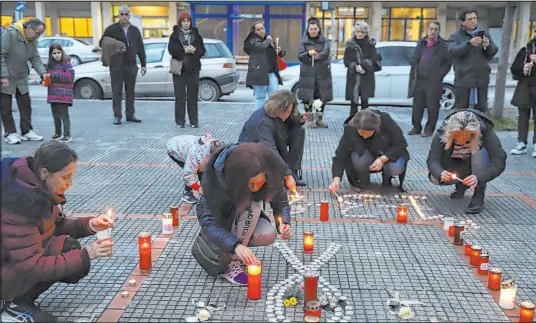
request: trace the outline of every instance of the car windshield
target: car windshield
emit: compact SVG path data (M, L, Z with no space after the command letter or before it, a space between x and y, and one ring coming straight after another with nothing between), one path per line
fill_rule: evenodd
M82 43L86 45L92 45L91 43L85 40L77 38L74 38L75 40Z

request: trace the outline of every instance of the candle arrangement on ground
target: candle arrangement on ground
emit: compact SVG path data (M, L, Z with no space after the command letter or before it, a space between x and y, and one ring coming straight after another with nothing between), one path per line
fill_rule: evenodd
M279 243L275 243L274 246L283 255L285 259L297 272L297 273L278 283L271 288L267 295L266 306L266 316L269 322L286 321L298 321L305 320L305 317L310 317L314 321L313 317L317 319L319 318L313 315L306 315L307 302L303 301L302 294L305 295L306 284L305 280L308 276L308 272L313 271L317 271L335 255L343 245L337 244L330 244L326 250L316 259L306 266L299 260L287 244ZM336 320L339 322L352 322L353 308L338 289L330 284L322 277L318 275L317 282L317 287L316 291L318 304L320 308L324 312L322 320ZM296 286L300 286L299 289L302 293L295 293L290 291L296 291ZM292 305L294 302L291 296L296 296L296 306ZM294 315L293 319L286 317L289 315Z
M428 209L425 203L427 199L425 195L386 195L361 193L362 194L347 194L342 196L344 202L339 204L341 215L344 217L348 217L366 219L370 219L382 217L380 214L385 214L384 218L391 218L391 211L381 212L380 209L391 210L398 210L399 204L407 204L409 203L416 204L419 209L424 210L428 210ZM439 220L440 216L432 215L428 218L420 216L424 220L432 221ZM378 212L373 212L374 208L378 210ZM431 214L432 210L430 212L426 211L427 214Z

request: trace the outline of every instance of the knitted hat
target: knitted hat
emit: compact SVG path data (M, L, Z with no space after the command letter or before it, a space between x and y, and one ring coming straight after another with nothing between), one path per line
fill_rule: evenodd
M183 20L188 19L191 23L192 19L192 18L190 14L186 12L182 12L184 13L181 13L178 19L178 23L180 24Z

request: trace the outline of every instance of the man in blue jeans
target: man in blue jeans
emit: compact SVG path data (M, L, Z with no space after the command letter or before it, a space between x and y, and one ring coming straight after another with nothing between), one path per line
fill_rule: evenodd
M487 183L497 177L504 171L506 164L506 154L497 135L493 130L493 123L484 112L472 108L451 113L445 120L433 139L427 162L431 182L437 185L455 185L456 189L451 195L452 199L462 199L467 189L471 189L475 191L466 212L470 214L480 214L484 207L484 199Z

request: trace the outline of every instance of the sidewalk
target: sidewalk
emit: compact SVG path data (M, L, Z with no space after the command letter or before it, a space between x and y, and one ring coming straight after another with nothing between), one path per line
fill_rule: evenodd
M39 299L43 310L49 311L64 321L137 322L177 322L196 315L195 301L227 307L212 314L211 321L236 322L303 321L303 303L285 309L277 299L282 288L291 283L299 283L303 266L316 261L322 277L319 295L345 296L348 303L332 313L324 311L323 321L394 322L403 320L388 312L386 302L396 290L402 299L423 301L428 306L414 306L415 320L423 322L438 317L466 322L511 322L520 310L504 311L498 306L498 294L487 289L486 277L477 275L440 227L438 221L428 219L439 214L455 216L459 220L472 220L480 227L470 238L490 253L490 267L501 267L505 276L514 278L518 284L518 301L536 301L536 185L536 160L527 155L514 157L509 154L505 174L488 185L485 211L479 215L465 215L464 210L471 197L455 202L448 197L451 188L433 186L427 179L426 160L431 138L407 137L411 158L405 184L406 194L378 196L355 196L344 180L342 188L347 203L340 207L327 189L331 179L331 159L343 130L342 124L349 108L328 106L325 117L330 129L307 129L303 174L308 186L299 192L306 198L293 204L293 236L288 245L254 248L254 252L263 261L262 298L257 301L246 300L246 288L232 287L221 279L208 277L191 255L190 250L199 228L193 209L183 217L179 228L171 235L161 235L160 215L179 202L182 192L182 172L165 153L167 139L180 134L203 134L207 132L227 142L236 141L242 125L254 108L252 103L216 103L200 104L200 129L176 128L173 121L173 102L136 101L136 115L144 121L140 124L112 125L111 101L79 102L70 111L74 142L70 143L81 157L72 187L67 193L66 212L73 217L100 213L110 207L118 213L117 226L111 234L115 242L114 256L93 261L89 276L76 285L57 284ZM137 237L142 230L153 235L153 266L150 272L139 271ZM52 135L53 127L50 111L44 100L34 99L32 103L34 125L47 139ZM2 145L3 155L18 156L33 152L41 143L25 143L13 146ZM406 108L385 108L406 132L410 126L410 109ZM315 232L315 251L311 256L302 252L302 234L306 229ZM396 205L402 202L409 203L409 224L395 224ZM330 222L319 222L319 202L330 200ZM516 133L499 133L504 149L510 150L517 142ZM93 237L82 240L83 245L91 244ZM134 287L127 284L130 279L136 279ZM121 291L128 291L128 297L122 297ZM327 250L333 251L329 258Z

